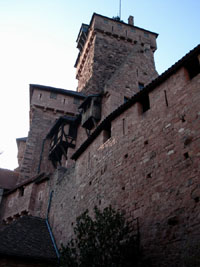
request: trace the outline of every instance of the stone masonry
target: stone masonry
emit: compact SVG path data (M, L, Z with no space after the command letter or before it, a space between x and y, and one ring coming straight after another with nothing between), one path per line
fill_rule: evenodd
M154 267L183 267L185 257L190 249L199 244L200 229L200 183L199 179L200 169L199 165L200 155L200 112L199 108L200 98L200 45L191 51L162 75L158 76L155 67L153 54L156 49L157 34L135 26L131 16L128 24L96 14L94 14L89 25L83 24L79 33L77 41L79 53L76 63L78 84L77 92L39 85L30 85L30 132L20 151L19 179L17 184L10 190L5 190L0 208L0 217L1 223L7 224L23 215L29 215L48 218L58 249L62 244L66 244L73 235L73 229L77 217L87 209L91 214L95 205L102 209L110 205L115 209L125 211L127 220L140 235L140 240L146 257L150 259ZM52 158L49 157L51 148Z

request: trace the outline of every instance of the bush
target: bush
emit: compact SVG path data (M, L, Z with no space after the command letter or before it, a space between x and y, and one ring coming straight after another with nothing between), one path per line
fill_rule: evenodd
M106 208L101 212L96 206L94 209L94 220L88 215L88 210L78 217L74 229L75 238L68 242L67 246L62 246L60 253L61 253L61 267L71 267L119 267L138 266L139 258L138 240L131 235L131 230L126 222L123 214L114 210L110 207Z

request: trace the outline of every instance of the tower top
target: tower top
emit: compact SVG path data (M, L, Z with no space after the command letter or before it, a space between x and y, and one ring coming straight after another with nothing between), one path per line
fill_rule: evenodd
M139 35L143 35L142 32L146 34L151 36L151 42L152 42L156 43L154 41L158 36L158 34L154 32L138 27L134 25L134 18L131 14L128 19L128 23L126 23L122 21L115 18L115 17L111 18L95 13L94 12L89 25L87 24L82 24L76 41L77 43L77 47L80 51L76 61L74 67L77 67L82 51L89 34L89 32L94 31L100 31L106 33L111 32L109 33L117 35L116 34L120 37L121 36L127 37L129 31L129 35L130 39L135 39L135 36L139 34ZM155 47L154 51L155 49L156 51L156 45ZM135 33L137 32L138 34Z
M76 61L75 66L77 68L76 77L78 80L78 86L77 91L81 93L82 89L86 95L93 94L102 93L104 89L105 84L124 61L131 57L132 54L136 55L137 54L145 53L149 59L149 62L153 62L153 52L157 49L156 41L158 34L135 26L133 16L129 16L128 23L123 22L118 17L114 18L110 18L94 13L89 25L85 24L82 24L77 40L77 47L79 50L79 54Z

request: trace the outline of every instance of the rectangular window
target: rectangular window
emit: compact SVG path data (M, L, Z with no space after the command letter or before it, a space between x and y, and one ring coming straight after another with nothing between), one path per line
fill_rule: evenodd
M24 195L24 187L23 186L19 188L19 197L25 196Z
M139 102L141 106L141 113L144 113L151 108L150 107L149 95L148 94L144 96L143 96L141 100Z
M53 92L50 93L50 98L53 99L57 99L57 94Z
M122 121L123 127L123 135L125 135L125 119L124 117Z
M191 79L192 79L197 75L200 73L200 65L199 61L197 57L196 57L192 59L187 63L186 68L188 72L190 80Z
M111 136L111 123L108 123L105 127L103 133L103 143L105 143Z

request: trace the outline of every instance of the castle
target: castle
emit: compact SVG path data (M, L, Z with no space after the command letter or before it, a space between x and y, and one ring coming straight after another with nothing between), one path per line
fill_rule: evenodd
M134 18L130 16L127 23L99 15L94 13L89 25L82 24L77 39L78 56L75 65L77 71L78 87L76 92L52 87L34 84L30 84L30 129L27 138L17 138L19 166L15 172L0 169L0 266L55 266L61 243L65 244L73 234L73 227L76 219L85 209L93 210L95 205L102 208L109 206L126 212L126 218L133 226L137 223L137 230L140 234L141 244L147 256L151 256L155 266L183 266L184 251L191 247L199 243L200 227L200 182L199 178L200 170L200 112L199 108L200 98L200 46L196 47L160 76L156 71L154 61L154 53L157 48L156 43L157 33L134 26Z

